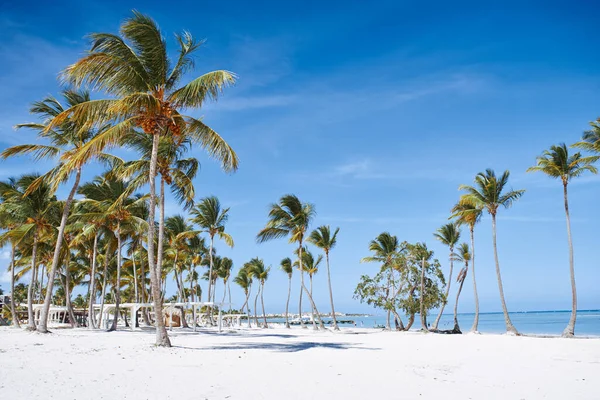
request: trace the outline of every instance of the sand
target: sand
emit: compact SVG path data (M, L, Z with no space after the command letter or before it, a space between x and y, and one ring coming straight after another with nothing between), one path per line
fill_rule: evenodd
M45 335L0 327L0 398L5 399L249 399L493 399L600 399L600 339L574 339L515 337L500 335L443 335L412 333L380 332L372 330L347 329L339 333L296 329L240 330L220 333L206 329L195 334L181 329L172 331L173 349L154 348L154 332L113 332L61 329Z

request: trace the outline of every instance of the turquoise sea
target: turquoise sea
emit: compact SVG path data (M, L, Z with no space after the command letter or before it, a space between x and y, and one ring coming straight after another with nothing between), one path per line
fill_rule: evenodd
M529 312L515 312L509 313L512 321L519 332L525 334L550 335L560 335L568 323L570 316L570 311L531 311ZM583 310L578 312L575 333L579 336L600 336L600 310ZM505 333L505 327L503 312L480 313L478 330L482 333ZM355 322L357 328L372 328L379 325L386 325L386 315L361 315L359 316L350 316L338 317L338 320L350 320L354 323L341 325L343 327L353 327ZM458 314L460 328L464 332L468 332L472 326L474 315L473 313ZM438 328L444 330L453 328L453 314L444 314ZM417 314L412 329L421 329L420 319ZM428 316L428 323L432 324L437 315ZM283 322L278 319L273 319L272 322Z

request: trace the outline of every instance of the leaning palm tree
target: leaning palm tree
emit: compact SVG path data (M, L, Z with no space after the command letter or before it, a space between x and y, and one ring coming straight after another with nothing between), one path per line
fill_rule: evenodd
M219 199L215 196L211 196L202 199L197 203L191 211L192 217L191 221L199 226L202 232L207 232L210 238L209 257L209 276L213 275L213 258L214 238L216 236L225 241L228 246L233 247L234 243L232 238L229 234L225 232L225 225L229 217L229 208L222 208ZM211 299L212 287L211 282L209 279L208 292L208 298ZM211 314L211 309L209 306L209 320L212 321Z
M193 65L192 54L202 45L187 32L176 36L179 46L179 54L176 62L170 62L164 38L156 23L149 17L135 11L133 15L122 23L119 35L104 33L91 33L92 45L90 51L82 58L63 72L63 80L75 86L87 85L92 89L105 92L114 98L87 102L70 108L55 118L55 125L69 118L77 122L83 121L89 125L102 126L110 122L111 126L85 145L68 163L75 165L88 155L98 153L107 147L120 145L122 137L133 129L143 131L153 137L149 171L149 227L154 225L156 203L155 178L157 174L158 152L160 137L172 136L178 140L189 138L192 142L200 144L210 155L220 161L223 169L229 172L237 170L238 159L235 153L222 137L200 120L180 113L184 109L201 108L208 99L216 99L224 88L234 83L236 78L233 73L221 70L210 72L190 81L181 87L177 85ZM155 302L157 345L171 346L162 315L162 300L159 283L159 274L155 257L155 229L148 229L148 257L153 298ZM159 226L159 241L162 232Z
M496 217L499 207L509 208L517 200L522 196L525 190L510 190L506 193L504 190L508 182L510 172L506 171L498 178L492 169L488 169L484 172L478 173L475 179L475 186L461 185L458 190L465 190L464 200L476 206L483 206L491 216L492 222L492 234L496 272L498 282L500 297L504 315L507 332L513 334L518 334L509 316L505 301L503 288L498 257L496 235Z
M1 195L3 202L3 210L12 215L15 220L23 222L6 233L7 237L17 247L26 242L31 242L31 280L28 290L28 330L36 330L33 309L33 291L35 286L38 267L38 245L45 242L44 237L51 236L55 225L59 219L61 203L56 198L51 187L43 180L34 185L40 175L23 175L8 187L3 187ZM47 286L50 287L50 281Z
M260 294L262 309L263 318L264 324L264 328L268 328L264 304L264 288L265 282L268 278L271 267L265 267L264 263L262 259L255 258L250 261L250 269L253 277L254 277L259 281L260 285Z
M359 262L364 263L377 262L382 264L381 271L387 271L387 284L385 289L386 305L387 312L386 327L387 331L391 329L391 314L392 312L402 328L403 323L394 305L396 297L399 293L400 288L393 288L394 276L394 272L398 267L399 263L400 243L396 235L392 235L388 232L383 232L377 236L377 238L371 241L369 245L369 249L373 254L373 256L364 257Z
M330 251L337 244L337 235L340 228L336 228L332 235L329 225L319 227L312 232L308 240L310 242L324 251L326 258L327 273L328 283L334 330L339 330L337 323L334 304L333 296L330 273L330 261L329 257Z
M16 155L31 154L36 160L50 158L59 158L58 165L32 183L32 187L27 190L32 190L43 180L48 183L54 192L61 183L66 183L74 173L74 179L73 184L64 204L53 255L52 265L49 270L48 288L40 317L38 332L47 333L47 322L52 298L54 278L59 265L59 257L61 253L66 225L72 203L80 182L83 167L91 158L110 159L111 157L100 152L83 156L75 163L70 162L74 154L81 150L104 127L99 125L97 129L86 126L86 121L76 121L70 118L57 118L67 109L90 101L89 91L64 90L62 93L65 99L65 105L61 104L56 98L49 96L40 101L33 103L30 111L42 119L42 123L26 123L17 125L16 128L28 128L36 130L40 137L50 140L50 145L34 144L19 145L8 148L1 153L0 157L5 158Z
M293 272L292 260L288 257L283 259L280 264L280 269L288 275L288 292L286 304L285 318L286 322L286 328L290 328L289 319L289 305L291 293L291 288Z
M268 216L269 220L266 225L257 235L257 242L262 243L275 239L289 237L289 243L296 243L298 246L298 258L300 265L301 289L306 293L317 316L321 328L324 328L323 322L314 302L304 283L304 271L302 265L302 254L303 244L311 222L315 214L315 210L313 205L309 203L302 203L296 195L288 194L282 197L277 204L271 204ZM300 301L299 310L300 320L303 328L301 303Z
M572 310L569 322L562 335L564 337L573 337L575 328L577 308L577 298L574 267L574 253L572 240L567 188L570 181L588 171L594 173L598 173L597 168L592 165L600 158L599 156L592 156L584 157L578 152L569 156L568 149L564 143L550 147L550 150L545 150L541 156L537 157L537 165L528 169L528 172L540 171L552 178L561 179L563 186L563 195L566 218L569 250L569 261L572 296Z
M471 268L473 280L473 284L475 308L475 312L473 324L470 331L473 332L478 332L479 314L479 304L476 281L475 274L475 261L474 238L474 226L480 221L482 214L482 206L472 204L461 197L452 209L450 218L455 220L458 225L468 225L469 227L471 243Z
M448 282L444 299L437 317L432 327L434 331L438 329L438 325L444 310L446 303L447 305L453 271L453 261L454 247L458 242L460 238L460 231L455 223L448 223L439 228L435 234L434 232L434 237L443 244L449 247L450 254L449 259L450 265L450 269L448 277Z
M458 252L452 255L455 261L463 262L465 266L460 270L456 280L459 284L459 290L458 288L454 309L454 322L453 333L461 333L458 321L458 307L459 297L461 293L463 285L468 273L468 269L469 263L472 257L468 244L464 243L461 243L458 248Z

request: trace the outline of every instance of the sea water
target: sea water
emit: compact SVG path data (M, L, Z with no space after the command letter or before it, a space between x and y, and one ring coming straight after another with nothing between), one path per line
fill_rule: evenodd
M513 312L509 313L512 322L519 332L523 334L548 335L560 335L567 325L571 315L571 311L531 311L529 312ZM576 336L600 336L600 310L582 310L577 312L577 318L575 332ZM387 315L349 315L337 317L338 321L353 321L349 323L340 324L341 327L371 328L385 326ZM480 313L478 331L482 333L506 333L504 316L502 312ZM474 313L457 314L460 328L464 333L470 331L474 318ZM444 313L438 326L439 330L448 330L454 327L453 315ZM421 329L421 322L418 313L411 329ZM437 314L428 316L427 321L430 326L438 315ZM274 322L284 322L280 318L270 320ZM403 323L407 324L407 319L403 316ZM394 324L392 315L391 324L393 329ZM322 318L329 322L332 318Z
M532 311L530 312L513 312L509 313L512 322L519 332L525 334L548 335L560 335L567 325L571 315L571 311ZM583 310L577 312L577 318L575 332L577 336L600 336L600 310ZM480 313L478 331L484 333L502 333L506 332L504 316L502 312ZM352 320L359 327L371 328L375 326L386 324L387 315L375 315L371 316L355 316L341 317L337 319ZM474 313L457 314L460 327L463 332L468 332L471 328L474 318ZM443 314L437 329L443 330L453 329L454 324L452 314ZM420 318L417 314L412 328L421 329L421 324ZM428 324L432 324L437 315L430 315L427 319ZM406 318L402 321L406 324ZM392 317L392 327L394 326ZM350 324L345 326L355 326Z

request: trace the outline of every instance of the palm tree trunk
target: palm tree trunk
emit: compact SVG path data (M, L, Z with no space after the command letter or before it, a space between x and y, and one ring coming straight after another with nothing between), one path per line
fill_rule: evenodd
M79 324L76 319L72 305L71 298L72 291L70 282L71 280L69 270L70 261L70 257L71 253L70 254L70 250L67 254L65 266L65 303L69 317L69 321L72 328L79 327Z
M564 191L564 201L568 236L569 252L569 257L570 277L572 292L572 310L569 322L562 334L563 337L573 337L575 328L577 309L577 297L575 277L574 266L574 253L572 239L570 219L568 200L567 185L566 181L563 185Z
M146 283L144 267L143 256L143 252L144 248L142 243L140 251L140 276L141 280L140 289L140 301L142 304L145 303L147 291L146 293ZM142 311L142 315L144 323L148 326L151 326L150 320L148 314L148 309L143 307Z
M264 328L268 328L268 326L266 318L264 303L264 282L265 281L261 282L261 291L260 289L261 296L262 312L263 314Z
M222 300L221 305L222 308L223 306L226 298L227 292L227 282L224 278L224 291Z
M227 287L228 293L229 307L229 311L231 314L232 306L231 295L230 284L228 280Z
M303 287L303 273L302 266L300 263L300 269L301 283L299 299L299 316L301 328L306 328L302 318L302 307Z
M150 191L148 225L149 226L148 235L148 255L152 295L154 301L154 305L156 330L156 346L172 347L164 324L162 299L160 291L159 272L155 263L154 244L155 205L155 181L157 169L157 162L159 138L159 132L154 132L153 137L152 151L149 172L149 181ZM159 230L159 241L161 241L161 235ZM159 250L159 256L162 257Z
M439 322L443 314L445 307L448 302L448 298L452 280L453 268L453 254L454 254L453 250L453 246L451 246L450 249L450 258L449 256L450 264L450 270L448 278L448 283L446 289L445 297L443 302L442 303L439 313L433 325L432 330L437 330Z
M251 286L250 284L246 297L246 309L248 324L248 328L251 328L251 317L249 305L249 301L251 293Z
M390 270L388 274L388 279L386 291L386 295L385 299L387 303L389 302L389 297L392 278L392 270L390 266ZM386 330L391 330L391 309L389 308L389 304L388 304L386 304L387 313L386 320Z
M98 323L98 328L102 328L102 323L104 307L106 291L108 266L110 255L110 244L111 243L107 244L107 248L105 256L103 272L103 280L101 294L101 301L99 318Z
M259 289L255 297L254 308L254 310L255 322L257 328L259 325L257 314L257 304L258 298L260 294L261 288L260 284L259 287Z
M208 291L208 297L209 303L211 300L212 277L213 271L213 256L214 238L214 234L211 233L210 238L211 238L209 250L209 268ZM212 307L208 306L207 309L208 317L210 325L213 326L212 313Z
M332 313L333 324L334 330L338 331L339 329L337 322L335 311L334 304L332 289L330 273L329 251L326 251L327 274L329 290L330 300L331 305Z
M288 285L288 294L286 304L285 318L286 322L286 328L290 329L289 318L289 305L291 294L291 287L292 281L291 276L289 276Z
M500 295L501 302L503 310L507 332L513 334L518 334L518 332L513 325L508 313L504 296L502 281L497 250L496 229L496 214L491 214L492 218L493 240L494 255L498 284Z
M474 322L471 328L471 332L478 332L479 314L479 303L477 289L475 273L475 258L474 235L474 227L470 225L471 247L471 263L473 282L475 308Z
M94 302L96 295L95 278L96 272L97 250L97 245L99 233L97 231L94 237L92 259L92 268L90 274L90 283L88 313L88 329L95 329L96 325L95 316L93 308Z
M28 297L27 301L28 305L28 324L27 329L32 331L36 330L36 326L34 313L33 308L33 288L35 284L35 277L36 261L38 241L38 237L37 226L34 231L32 254L32 265L31 280L30 284L28 288Z
M424 305L424 294L425 286L424 288L425 266L425 258L423 258L422 261L421 281L420 294L420 317L423 331L428 331L427 326Z
M116 231L117 243L117 272L115 292L115 310L114 317L111 328L110 327L109 331L116 331L119 317L120 296L121 270L121 246L122 248L121 240L121 236L120 223L118 223Z
M461 293L463 287L464 281L466 278L467 273L468 269L468 264L466 264L465 267L465 275L461 281L460 282L459 288L457 293L456 300L454 308L454 322L453 333L461 333L459 326L457 315L458 313L458 307L459 297Z
M324 325L315 303L311 295L306 287L304 283L303 275L302 254L302 240L299 243L299 262L301 274L301 281L302 289L305 291L313 309L316 314L319 324L320 328L324 329ZM315 319L313 313L313 325L316 329ZM302 321L301 315L300 317L301 321Z
M139 298L138 295L138 283L136 267L135 262L135 245L132 249L132 270L134 281L134 302L137 303Z
M20 324L15 305L15 249L15 245L11 242L11 293L10 308L13 326L20 329Z
M49 314L49 310L52 300L53 285L60 258L60 253L64 237L64 233L72 202L75 194L78 188L81 176L81 168L77 168L75 181L71 190L65 202L60 224L54 252L52 265L49 273L48 282L44 304L40 316L40 322L37 328L38 331L42 333L47 333L47 322Z

